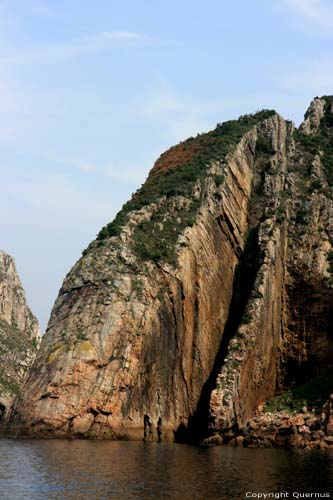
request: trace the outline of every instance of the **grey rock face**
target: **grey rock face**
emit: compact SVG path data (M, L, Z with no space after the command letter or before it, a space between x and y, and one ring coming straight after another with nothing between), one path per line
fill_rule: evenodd
M27 371L34 358L40 339L38 322L31 312L27 304L24 290L16 270L15 263L12 257L0 250L0 402L7 408L10 401L18 390L20 385L24 379Z
M319 98L315 98L311 103L304 120L300 127L301 132L305 133L307 135L317 132L324 114L325 101Z

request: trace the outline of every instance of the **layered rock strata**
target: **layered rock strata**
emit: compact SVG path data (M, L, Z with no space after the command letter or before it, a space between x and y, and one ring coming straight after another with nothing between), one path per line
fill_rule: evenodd
M314 100L299 131L275 112L265 111L216 126L215 130L172 148L157 161L144 185L123 208L114 221L104 228L86 250L65 279L53 309L47 331L36 360L12 408L9 428L30 436L76 436L157 440L169 439L190 440L243 427L254 414L259 404L316 372L319 361L328 365L332 356L331 315L333 245L332 230L332 188L333 168L330 155L332 147L332 98Z
M258 229L258 242L263 258L240 325L235 331L210 400L210 429L224 431L243 427L252 416L259 405L273 395L308 380L318 374L321 370L332 366L332 291L332 249L333 239L332 226L333 204L332 198L333 146L333 115L331 98L316 98L310 106L300 130L292 132L289 152L278 159L276 174L266 171L264 189L269 195Z
M17 272L13 258L4 252L0 250L0 417L3 418L13 397L18 391L20 385L24 379L27 371L33 360L39 343L39 328L37 320L31 312L27 304L24 290Z

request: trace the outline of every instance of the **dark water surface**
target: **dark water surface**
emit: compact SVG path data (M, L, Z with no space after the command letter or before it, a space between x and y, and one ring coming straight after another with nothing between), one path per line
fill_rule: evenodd
M288 491L291 498L295 498L291 492L327 492L333 499L333 453L262 449L244 449L224 447L201 448L167 443L158 444L152 443L48 440L18 440L0 439L0 500L102 500L106 499L129 500L135 499L210 500L243 500L247 493Z

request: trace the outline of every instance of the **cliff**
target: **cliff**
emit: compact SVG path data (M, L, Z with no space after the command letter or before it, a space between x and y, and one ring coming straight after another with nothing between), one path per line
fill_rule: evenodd
M13 258L0 250L0 411L2 417L5 412L12 398L18 392L19 387L26 375L26 373L34 358L39 342L39 327L36 319L31 312L27 304L25 294L17 272Z
M273 170L265 172L263 191L266 205L257 227L258 235L258 249L261 255L261 263L256 276L243 317L233 336L210 399L210 429L223 430L230 428L241 428L253 415L258 406L274 396L301 385L332 368L332 280L333 238L332 227L333 204L332 189L333 159L333 113L332 98L324 97L313 101L299 130L294 130L290 137L290 151L271 159ZM319 386L316 394L303 395L303 406L323 404L333 390L333 377L329 376L329 382L321 394Z
M76 436L157 440L164 439L195 440L243 426L253 415L261 403L316 375L320 366L330 366L333 349L331 334L332 274L333 270L332 197L333 168L332 161L332 98L324 97L313 101L299 130L273 111L264 111L219 125L214 130L173 147L159 158L144 184L110 224L103 228L65 279L53 309L47 331L32 369L13 405L10 424L19 434L34 436Z

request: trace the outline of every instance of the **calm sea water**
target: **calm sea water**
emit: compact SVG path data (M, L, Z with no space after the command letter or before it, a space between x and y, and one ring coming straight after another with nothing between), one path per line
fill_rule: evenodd
M328 492L333 499L333 453L256 449L237 449L226 447L191 447L186 445L125 442L112 442L45 440L18 440L0 439L0 500L102 500L106 499L129 500L136 499L195 500L243 500L247 493L288 491L292 499L292 492Z

